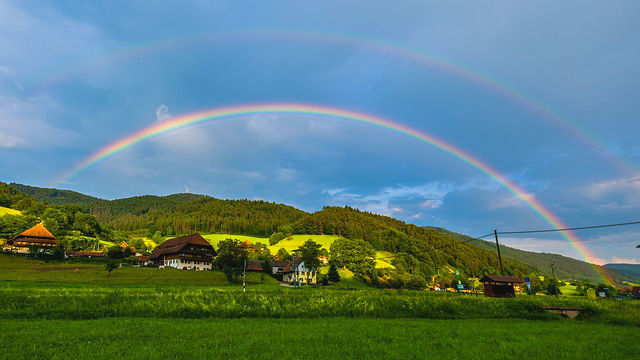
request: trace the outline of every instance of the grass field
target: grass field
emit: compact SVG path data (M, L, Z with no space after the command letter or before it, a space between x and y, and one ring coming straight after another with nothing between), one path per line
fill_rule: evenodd
M103 262L93 263L89 262L75 263L51 262L47 263L33 260L24 257L0 255L0 280L39 282L70 283L77 283L111 285L119 284L154 285L204 285L208 286L219 285L226 285L227 281L223 273L216 271L186 271L169 268L162 269L154 268L140 268L124 266L115 270L108 276ZM262 283L259 274L249 272L247 281L252 284ZM264 282L274 286L278 286L277 280L266 276Z
M136 359L237 358L260 359L415 359L431 358L440 359L635 359L640 349L640 333L637 328L564 321L480 320L364 319L332 318L316 319L169 319L120 318L92 320L7 320L0 322L0 341L3 345L2 358L72 359L77 358L108 359L131 358Z
M640 301L590 300L583 297L520 296L515 299L499 299L437 292L371 289L359 282L346 270L339 270L343 281L328 288L283 288L268 276L262 285L258 274L250 274L246 294L238 284L229 286L221 272L202 272L122 267L107 277L104 264L43 262L16 256L0 255L0 342L3 346L0 358L104 359L123 358L155 359L160 358L245 358L255 359L326 358L378 358L401 359L442 358L548 358L552 359L601 358L635 358L640 350ZM543 310L544 305L570 306L584 309L577 320L567 320Z
M20 211L0 206L0 216L9 215L20 215L21 213Z

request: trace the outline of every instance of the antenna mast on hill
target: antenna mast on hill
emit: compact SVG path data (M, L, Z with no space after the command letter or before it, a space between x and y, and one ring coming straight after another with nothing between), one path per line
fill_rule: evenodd
M185 193L190 193L189 189L186 184L184 185Z

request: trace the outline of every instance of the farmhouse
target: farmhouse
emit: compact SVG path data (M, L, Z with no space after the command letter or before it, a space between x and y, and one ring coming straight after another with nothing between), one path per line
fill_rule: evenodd
M23 232L7 242L3 249L20 253L28 253L30 248L34 247L38 249L38 251L48 251L59 244L59 242L42 224L38 224L33 227Z
M199 233L186 236L180 237L167 240L156 247L149 256L149 260L154 264L161 267L172 267L177 269L190 270L212 270L213 257L217 255L213 247Z
M304 262L298 262L301 260L295 257L292 262L288 263L283 272L283 282L290 283L297 283L298 285L311 284L317 284L317 271L312 271L304 266Z
M479 280L484 286L484 292L486 296L493 297L515 297L515 290L514 286L518 286L524 282L516 277L509 276L491 275L486 275Z

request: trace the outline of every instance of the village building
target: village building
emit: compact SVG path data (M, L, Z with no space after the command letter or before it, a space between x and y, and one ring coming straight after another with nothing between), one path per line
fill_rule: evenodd
M261 262L257 260L248 260L246 266L246 271L251 272L261 272L263 271L263 267Z
M300 260L294 257L293 261L289 262L283 271L283 282L300 285L313 285L317 284L317 271L313 271L305 267L304 262L299 262Z
M282 274L284 271L287 265L287 262L281 261L271 260L270 262L272 269L272 274Z
M479 280L483 284L484 290L484 294L489 297L498 297L502 298L509 297L515 297L516 289L524 282L520 279L515 277L510 276L490 275L486 275Z
M12 239L8 240L6 244L2 250L20 253L29 253L30 248L35 248L41 252L47 252L60 244L58 240L41 224L36 224L36 225L18 235Z
M633 287L632 290L632 294L636 299L640 299L640 287Z
M212 270L213 259L217 254L213 247L199 233L171 239L165 241L156 247L149 256L150 261L154 264L160 267L171 267L184 270Z

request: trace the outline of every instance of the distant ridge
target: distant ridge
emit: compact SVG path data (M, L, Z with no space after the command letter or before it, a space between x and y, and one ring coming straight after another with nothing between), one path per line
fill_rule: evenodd
M614 263L609 264L604 265L605 268L614 270L620 273L640 279L640 264L634 264Z
M557 254L532 252L501 245L500 247L502 256L531 266L537 270L537 272L544 274L551 274L550 265L553 261L555 268L556 276L562 279L574 278L583 279L588 279L593 282L598 282L602 280L599 274L595 271L594 266L598 266L579 260ZM618 282L625 281L634 281L636 282L640 280L640 273L636 274L626 273L621 271L617 268L608 266L613 264L603 265L603 271L610 273L613 278ZM479 240L474 240L469 242L481 248L491 251L495 253L496 249L494 242ZM472 238L465 235L451 232L441 228L433 228L441 232L451 234L462 240L468 240Z

